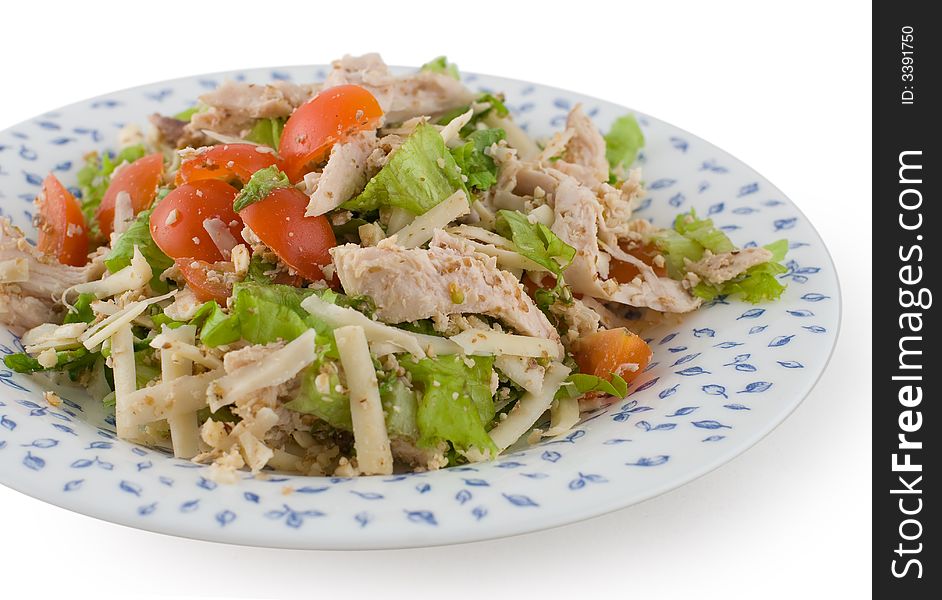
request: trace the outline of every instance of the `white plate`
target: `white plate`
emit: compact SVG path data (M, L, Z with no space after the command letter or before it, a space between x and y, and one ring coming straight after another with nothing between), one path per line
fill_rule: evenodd
M408 547L473 541L522 533L569 523L621 508L668 491L718 467L751 446L782 421L808 393L826 367L839 327L840 294L834 266L820 237L798 208L769 182L735 158L695 136L649 116L637 114L648 143L640 160L649 192L638 215L668 226L676 213L693 209L714 219L739 246L789 238L788 272L781 277L789 286L780 302L759 306L720 301L652 334L653 363L634 385L631 397L587 418L571 433L484 464L424 474L352 479L272 476L220 486L205 478L205 468L115 439L113 425L105 421L98 403L73 390L60 390L65 404L53 409L43 399L41 382L0 368L0 482L35 497L90 516L152 531L222 542L290 548L345 549ZM289 67L189 77L117 92L62 108L0 132L0 210L29 232L33 197L50 169L71 186L85 151L112 147L119 127L157 111L173 115L226 77L261 82L282 78L302 82L323 79L325 67ZM467 75L464 80L474 89L505 92L514 115L534 136L546 136L561 128L570 107L580 101L603 130L629 109L569 91L489 76ZM18 351L19 341L0 326L0 352Z

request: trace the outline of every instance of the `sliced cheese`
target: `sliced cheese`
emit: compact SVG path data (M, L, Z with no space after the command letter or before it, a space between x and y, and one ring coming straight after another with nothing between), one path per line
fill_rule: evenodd
M302 308L321 319L334 328L350 325L362 327L370 343L381 343L392 344L420 359L430 355L456 354L461 352L460 347L446 338L409 332L373 320L352 308L342 307L327 302L312 294L301 303Z
M542 389L543 381L545 373L545 368L537 363L536 361L526 357L505 355L496 357L494 366L507 376L508 378L526 391L534 393L539 393Z
M460 138L460 130L469 123L474 114L474 110L470 107L468 111L454 118L440 130L440 134L448 147L452 149L463 144Z
M153 274L150 265L135 245L134 253L129 265L115 273L108 275L103 279L75 285L69 288L66 293L73 292L77 294L86 293L94 294L98 298L113 296L128 291L142 289L150 280Z
M79 339L87 349L91 350L113 335L123 325L128 324L142 314L150 305L171 297L177 292L173 291L167 294L150 299L133 302L85 331Z
M113 231L111 237L112 243L126 231L134 219L134 211L130 194L126 191L122 190L117 193L115 200L113 223Z
M505 418L489 432L490 437L499 450L503 451L526 433L526 432L552 404L554 397L571 370L561 363L554 362L547 367L542 389L539 393L526 392L514 406Z
M361 326L345 326L335 330L334 334L349 393L352 425L358 467L363 474L388 475L392 473L393 461L375 371L370 354L366 334Z
M569 431L578 423L580 416L579 402L578 398L566 397L565 398L554 400L551 406L550 411L551 415L550 428L541 434L544 437L551 437L564 434Z
M449 338L461 347L465 354L472 355L506 355L526 357L561 359L561 348L557 342L547 339L511 334L485 329L469 329Z
M232 250L238 243L236 239L232 234L228 225L218 217L214 217L210 219L204 219L202 224L203 228L207 233L223 257L223 260L229 260L232 255Z
M116 405L116 429L120 438L132 440L140 438L140 434L135 424L130 423L126 409L130 399L136 391L136 368L133 345L133 335L130 322L124 322L117 327L111 337L111 355Z
M164 419L195 412L206 406L207 389L212 382L224 375L224 371L220 369L196 375L185 376L138 390L128 395L116 395L116 418L119 436L123 438L133 437L138 426Z
M291 379L305 367L312 363L316 357L316 330L309 329L285 346L273 352L260 363L247 365L232 372L216 381L209 388L208 393L210 409L214 412L223 406L229 405L260 389L278 385Z
M470 212L467 196L463 190L459 190L421 215L417 217L397 232L396 237L397 244L405 248L415 248L431 240L433 233L435 229L442 229L458 218Z
M11 283L24 282L29 279L29 263L27 259L23 257L0 261L0 283Z
M544 204L531 210L527 215L529 221L536 223L540 223L548 227L551 227L555 221L555 215L553 209L548 205Z
M173 342L188 345L192 345L195 340L196 327L192 325L185 325L172 329L164 325L160 334L154 338L162 338L161 343L155 346L153 341L151 346L160 348L161 380L165 382L192 375L193 361L173 351ZM188 459L194 457L199 451L199 432L196 411L192 413L172 416L167 419L171 435L171 441L175 457Z
M397 232L410 223L415 217L412 213L405 209L397 207L395 207L390 210L390 214L387 225L386 231L387 235L391 235Z

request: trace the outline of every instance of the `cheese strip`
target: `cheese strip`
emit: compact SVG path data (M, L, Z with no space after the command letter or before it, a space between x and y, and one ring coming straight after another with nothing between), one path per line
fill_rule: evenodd
M498 235L482 236L475 231L481 228L463 225L458 227L449 228L445 230L460 237L478 252L496 258L499 265L506 269L520 269L528 271L548 271L545 267L513 250L502 247L504 241L512 247L512 243ZM482 237L488 237L487 244L477 240ZM486 230L480 229L488 234Z
M361 313L351 308L338 306L325 301L315 295L311 295L301 303L302 308L321 319L334 328L350 325L360 326L370 342L392 344L420 359L430 354L435 355L454 354L462 352L460 347L446 338L428 335L416 334L374 321Z
M127 413L124 409L128 406L129 399L136 392L136 367L133 346L133 334L129 323L125 323L118 327L111 337L111 356L116 404L116 427L118 435L123 439L135 440L139 437L137 427L129 421Z
M150 305L171 297L177 292L174 291L161 296L131 303L85 331L79 339L87 349L91 350L113 335L122 325L128 324L141 315Z
M396 207L390 209L390 215L387 223L386 234L391 235L399 231L407 225L415 218L413 214L404 208Z
M164 343L159 344L160 350L161 378L163 382L172 381L192 374L193 361L174 352L173 346L170 342L174 341L189 345L195 341L196 327L192 325L185 325L172 329L163 324L161 335ZM192 413L172 416L167 419L170 430L174 457L188 459L194 457L199 451L199 434L196 411Z
M309 329L282 348L273 352L261 362L244 366L226 375L213 383L208 389L209 405L213 413L223 406L232 404L255 391L265 388L279 385L291 379L301 370L313 362L316 357L316 330Z
M495 360L494 366L507 376L508 378L526 391L534 393L539 393L542 389L543 381L545 373L545 368L530 358L518 356L498 356Z
M560 363L554 362L547 367L541 392L537 394L530 392L525 393L501 422L489 432L490 437L499 450L503 451L526 433L529 429L551 405L555 395L570 372L570 368Z
M465 354L472 355L506 355L539 358L550 358L558 360L562 358L562 351L558 343L548 339L517 335L484 329L469 329L449 338L464 350Z
M149 282L153 274L150 266L137 247L135 247L130 265L100 280L92 281L76 285L69 288L66 293L74 292L78 294L85 293L92 293L98 298L113 296L128 291L141 289Z
M376 377L364 329L358 326L344 326L334 331L334 335L349 392L352 424L358 469L364 474L379 475L388 475L392 473L393 461Z
M470 208L465 191L459 190L418 217L398 231L395 235L397 244L405 248L416 248L431 240L434 229L444 229L449 223L470 212Z
M133 437L137 426L194 412L206 406L206 396L209 385L225 373L221 370L215 370L196 375L186 376L135 391L131 394L123 396L116 394L116 413L119 437Z
M569 431L578 423L580 415L579 404L578 398L567 397L558 400L554 400L550 409L551 417L550 428L546 431L542 433L542 437L551 437L563 434Z

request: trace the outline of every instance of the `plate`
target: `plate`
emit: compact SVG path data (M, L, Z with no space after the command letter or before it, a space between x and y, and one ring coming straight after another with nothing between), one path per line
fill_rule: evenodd
M840 318L840 294L835 269L822 240L800 210L773 185L734 157L689 133L647 115L636 113L648 143L640 157L648 192L637 214L667 227L676 213L692 209L711 217L740 247L786 237L791 243L782 280L789 286L780 302L755 306L719 298L691 316L671 322L650 333L655 358L624 400L587 416L570 433L500 457L494 462L429 473L352 479L270 475L221 486L206 478L204 467L116 439L112 421L82 391L59 389L63 404L54 408L43 399L41 382L0 369L0 483L47 502L112 522L167 534L230 543L288 548L349 549L412 547L465 542L529 532L582 520L648 499L699 477L743 452L780 423L805 397L824 370L836 340ZM0 211L31 232L32 200L48 170L72 185L84 152L113 147L119 127L155 112L174 114L227 77L247 81L292 80L302 82L322 80L327 67L311 66L231 72L184 78L121 91L63 107L0 132ZM503 91L516 118L534 136L546 136L563 127L567 111L579 101L602 129L630 109L576 93L521 81L468 73L464 78L471 89ZM0 326L0 353L18 352L19 341Z

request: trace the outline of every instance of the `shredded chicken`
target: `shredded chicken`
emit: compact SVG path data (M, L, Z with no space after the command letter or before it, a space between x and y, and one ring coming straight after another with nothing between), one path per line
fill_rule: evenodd
M404 249L386 240L373 247L365 248L350 244L333 248L331 252L337 273L346 292L353 295L367 294L377 303L377 316L387 323L408 322L440 315L467 313L487 314L501 320L521 333L558 341L558 333L546 317L536 306L513 275L496 267L496 259L476 252L463 240L437 229L428 249Z
M333 68L325 82L325 88L343 84L356 84L368 89L375 97L384 111L386 121L392 123L401 122L413 117L438 114L470 104L475 96L458 81L448 75L428 72L420 72L399 77L394 76L378 54L372 53L357 57L347 55L333 63Z
M598 182L607 181L609 176L609 166L606 156L606 143L598 129L582 109L581 105L577 104L570 112L567 119L566 130L572 132L563 155L563 161L582 167L587 172L587 176Z
M368 160L376 147L377 140L375 131L371 130L355 134L344 143L335 145L332 149L327 163L323 171L317 179L310 194L310 199L305 216L316 216L324 214L336 208L354 196L366 183L371 173Z
M108 250L94 252L88 265L80 267L59 264L53 257L45 256L24 237L23 233L5 218L0 218L0 262L9 260L26 259L27 279L9 283L0 282L0 322L19 329L26 329L54 319L49 317L60 312L58 302L68 287L98 279L104 272L104 255Z
M200 146L207 141L202 130L209 130L225 135L241 137L252 127L257 119L287 117L297 107L312 97L319 87L315 85L299 85L283 81L279 81L264 85L231 81L225 81L214 90L200 96L200 102L209 109L195 113L184 129L183 135L178 138L177 146L182 147L187 145Z
M738 251L714 254L707 250L702 258L695 262L685 260L688 271L695 273L702 279L712 284L719 285L736 277L752 267L769 261L772 257L772 253L766 248L746 248Z

